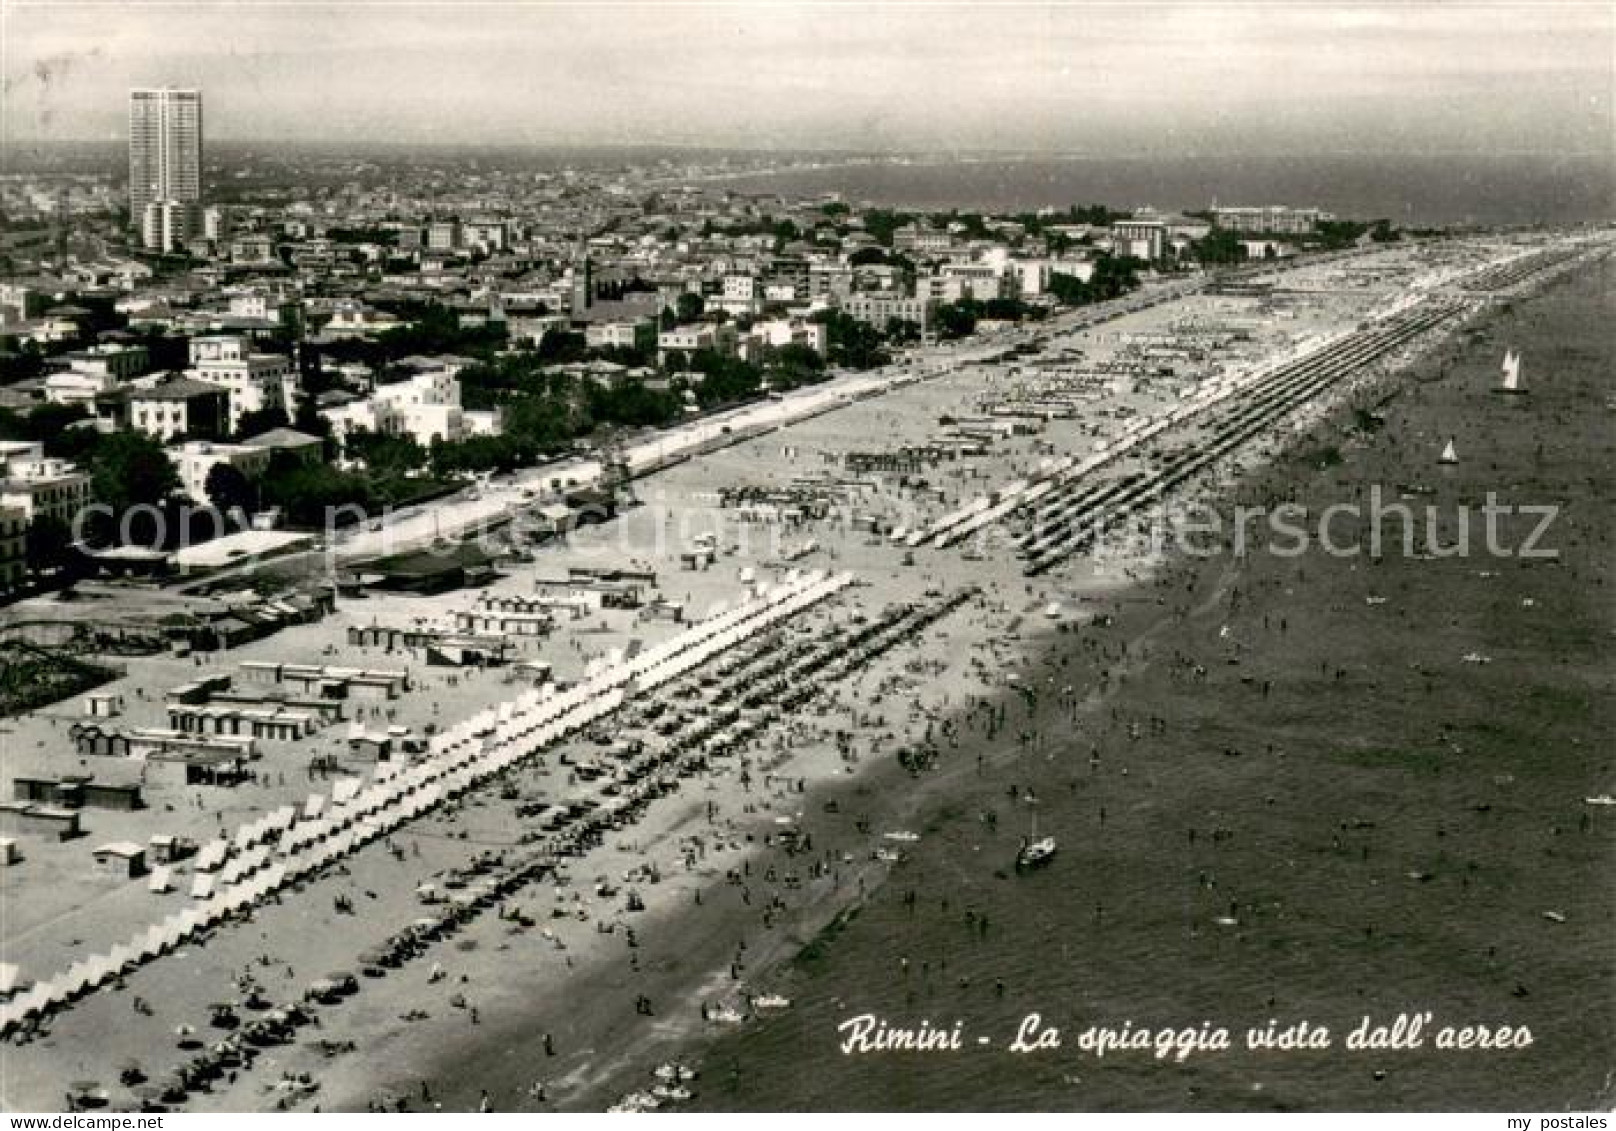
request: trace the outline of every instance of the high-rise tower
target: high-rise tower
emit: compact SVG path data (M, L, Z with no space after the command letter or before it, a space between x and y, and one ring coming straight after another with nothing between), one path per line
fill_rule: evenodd
M200 90L162 89L133 89L130 94L129 183L131 226L147 232L162 231L164 244L179 233L175 218L195 211L202 198L202 100Z

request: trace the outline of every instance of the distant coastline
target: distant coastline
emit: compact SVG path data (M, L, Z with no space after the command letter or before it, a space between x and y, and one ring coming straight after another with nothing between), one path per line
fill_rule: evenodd
M492 145L369 141L342 145L265 139L220 141L210 146L209 163L228 167L237 160L343 159L357 164L460 160L539 170L636 168L649 186L726 185L739 192L802 198L833 196L854 203L928 211L962 209L1001 213L1100 203L1123 208L1200 209L1219 203L1317 205L1354 218L1386 218L1404 227L1523 227L1616 222L1616 179L1610 175L1610 153L1441 152L1416 154L1328 151L1276 154L1243 151L1057 154L916 151L900 153L742 150L676 145ZM106 169L119 140L14 140L7 175L70 174Z
M835 193L850 201L927 210L970 208L993 212L1031 211L1094 202L1123 207L1204 208L1216 203L1318 205L1355 218L1385 217L1402 226L1528 226L1540 224L1606 223L1616 219L1616 191L1606 158L1593 154L1462 154L1394 155L1359 153L1319 153L1307 157L1188 153L1139 156L1047 156L970 154L953 157L908 156L866 160L820 160L784 163L766 172L714 173L701 179L729 184L737 190L807 197Z

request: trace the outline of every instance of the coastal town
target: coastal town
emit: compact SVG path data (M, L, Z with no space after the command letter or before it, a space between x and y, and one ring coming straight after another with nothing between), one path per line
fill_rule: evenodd
M733 189L714 161L575 164L205 150L200 89L133 90L126 171L73 160L0 178L0 657L1 1024L8 1110L431 1110L444 1104L433 1051L509 1021L514 986L547 1017L518 1082L481 1108L679 1107L702 1087L680 1043L794 1007L769 963L898 869L923 835L877 801L822 800L822 787L928 773L957 744L953 717L995 721L1001 699L1077 701L1090 693L1034 670L1035 646L1102 621L1105 602L1158 576L1165 552L1143 539L1155 509L1220 491L1344 406L1373 421L1388 382L1510 304L1610 256L1610 227L1408 229L1307 204L1089 204L1013 214L917 210ZM1058 840L1013 816L997 834L1004 869L1044 863ZM685 966L647 957L684 915L713 920ZM1433 467L1481 445L1458 424L1418 456Z

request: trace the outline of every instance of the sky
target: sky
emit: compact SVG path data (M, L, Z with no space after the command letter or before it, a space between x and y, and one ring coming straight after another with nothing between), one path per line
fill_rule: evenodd
M397 141L551 145L697 145L753 149L1089 153L1212 152L1532 153L1616 158L1616 5L1609 3L1066 3L603 3L244 0L177 3L142 0L0 0L3 142L123 138L130 86L201 87L209 140Z

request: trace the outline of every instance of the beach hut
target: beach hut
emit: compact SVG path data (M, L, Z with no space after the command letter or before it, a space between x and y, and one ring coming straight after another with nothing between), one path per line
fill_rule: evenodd
M92 717L108 718L121 714L124 708L124 699L122 695L114 692L91 692L85 698L85 715Z
M215 884L215 876L207 874L198 874L193 876L193 880L190 895L194 899L207 899L212 897Z
M115 842L101 845L92 852L98 870L125 879L135 878L145 874L146 868L145 850L143 846L129 842Z
M0 962L0 995L9 998L19 990L21 985L21 974L19 965L11 963Z
M148 891L154 894L163 894L171 890L171 868L167 865L157 865L152 872L148 884Z

